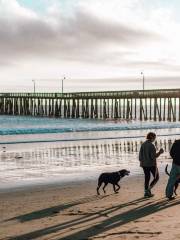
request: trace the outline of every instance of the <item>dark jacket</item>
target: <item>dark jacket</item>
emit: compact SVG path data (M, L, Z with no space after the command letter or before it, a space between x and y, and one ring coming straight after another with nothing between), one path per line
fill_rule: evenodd
M154 145L150 140L146 140L141 146L139 153L139 159L141 168L142 167L149 167L156 166L156 149Z
M173 163L180 166L180 140L175 140L175 141L172 146L170 152L170 156L172 157L173 161Z

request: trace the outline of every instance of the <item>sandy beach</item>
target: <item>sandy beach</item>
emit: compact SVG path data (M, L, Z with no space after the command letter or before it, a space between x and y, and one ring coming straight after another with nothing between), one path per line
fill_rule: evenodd
M180 221L179 216L179 207L180 201L179 197L172 201L167 201L164 197L164 190L167 180L167 176L162 173L161 178L154 190L155 196L149 199L143 199L143 180L142 176L132 176L124 178L121 183L121 189L118 194L114 194L110 184L107 188L107 194L99 196L96 195L96 181L92 181L68 184L61 186L56 185L30 188L25 190L21 189L15 192L0 193L0 240L14 240L43 239L41 240L76 239L131 239L180 239L180 234L179 225Z

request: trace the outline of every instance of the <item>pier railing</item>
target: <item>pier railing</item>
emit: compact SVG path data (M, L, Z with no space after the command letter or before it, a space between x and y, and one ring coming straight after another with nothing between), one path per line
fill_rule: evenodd
M135 98L145 98L164 97L180 97L180 89L158 89L154 90L140 90L120 91L108 91L88 92L79 92L59 93L43 93L39 92L35 93L0 93L0 97L20 97L39 98L107 98Z

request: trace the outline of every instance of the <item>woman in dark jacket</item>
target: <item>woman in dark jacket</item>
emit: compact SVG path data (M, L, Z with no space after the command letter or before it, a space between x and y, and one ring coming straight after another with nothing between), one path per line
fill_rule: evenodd
M156 152L156 149L153 143L154 142L156 138L156 134L152 132L149 132L147 135L147 140L142 144L140 149L139 156L140 165L143 169L145 178L144 189L145 187L144 193L144 197L150 197L154 196L151 192L151 190L157 182L159 179L159 174L157 166L157 162L156 159L165 151L162 149L161 148L159 152ZM151 183L149 185L150 179L152 173L154 179L153 179Z

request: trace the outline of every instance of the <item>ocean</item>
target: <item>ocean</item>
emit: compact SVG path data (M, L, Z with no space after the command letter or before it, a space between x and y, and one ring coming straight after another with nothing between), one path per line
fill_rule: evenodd
M4 191L8 189L15 189L28 186L59 183L64 184L68 182L81 181L97 179L99 174L106 171L116 171L120 169L125 168L131 171L131 175L142 174L142 170L139 166L138 153L141 143L143 142L148 131L155 131L157 134L157 139L156 146L158 150L161 146L165 149L165 153L159 158L158 163L161 172L164 172L165 165L172 162L168 152L174 140L179 137L180 131L180 122L160 122L148 121L144 122L136 121L112 120L70 119L46 118L33 117L7 116L0 115L0 191Z

